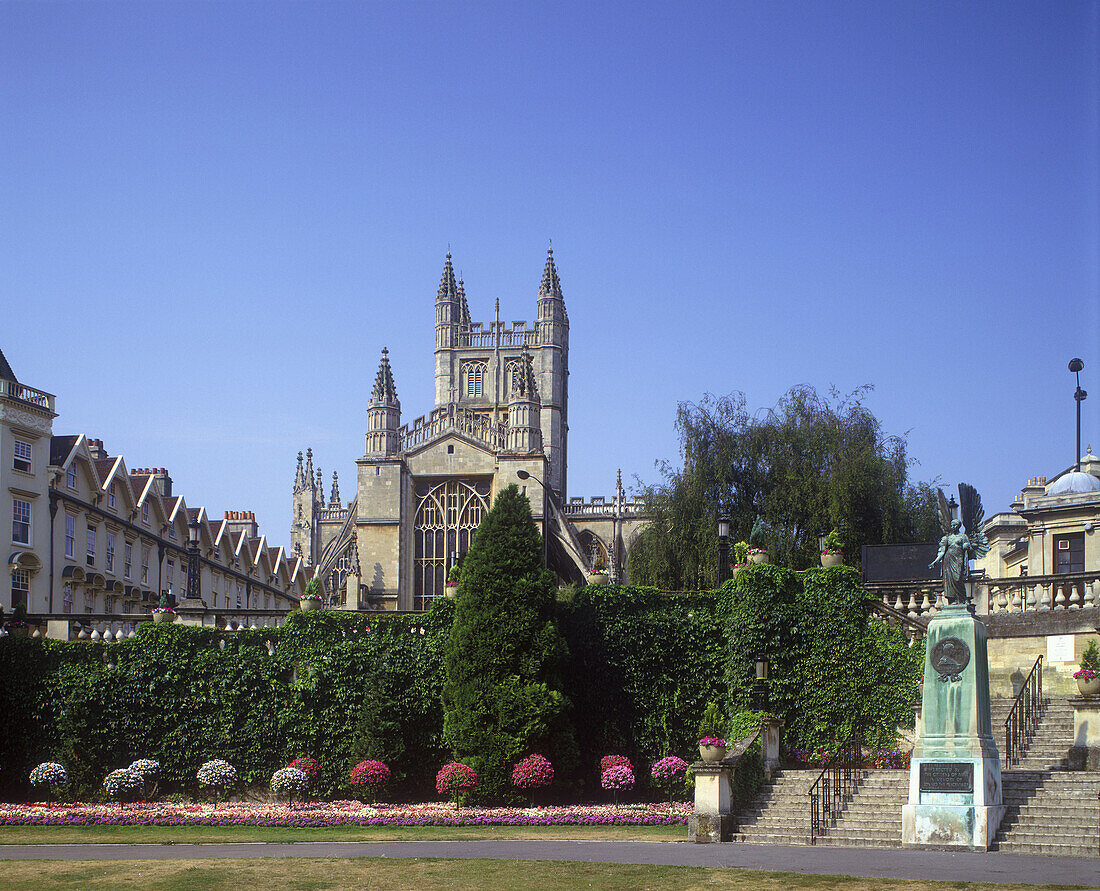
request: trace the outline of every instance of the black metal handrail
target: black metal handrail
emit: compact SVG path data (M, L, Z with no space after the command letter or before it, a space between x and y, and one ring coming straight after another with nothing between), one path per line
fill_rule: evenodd
M851 800L862 773L862 734L858 728L853 728L847 738L829 760L809 790L810 816L809 844L814 845L819 834L823 834L826 818L832 826L846 803Z
M1040 653L1016 697L1005 723L1005 764L1008 768L1019 762L1026 747L1030 744L1046 706L1042 690L1042 665L1044 657Z

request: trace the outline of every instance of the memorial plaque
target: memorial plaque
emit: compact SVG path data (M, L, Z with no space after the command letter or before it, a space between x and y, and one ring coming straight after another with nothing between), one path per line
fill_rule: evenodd
M942 639L935 644L930 655L930 660L934 668L940 676L940 680L958 682L962 672L970 662L970 650L966 643L958 637L951 636Z
M947 792L972 793L974 788L973 782L974 766L972 762L949 763L943 762L927 762L919 764L919 791L924 792Z

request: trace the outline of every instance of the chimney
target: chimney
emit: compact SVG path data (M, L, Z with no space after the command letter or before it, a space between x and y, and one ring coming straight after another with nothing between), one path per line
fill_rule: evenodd
M256 522L254 513L250 511L225 511L225 518L227 522L227 529L236 536L243 531L248 538L255 538L259 537L258 526Z
M93 460L105 459L109 456L104 447L102 440L98 439L87 438L86 441L89 451Z
M154 468L146 470L154 475L154 485L163 497L172 497L172 480L165 468Z

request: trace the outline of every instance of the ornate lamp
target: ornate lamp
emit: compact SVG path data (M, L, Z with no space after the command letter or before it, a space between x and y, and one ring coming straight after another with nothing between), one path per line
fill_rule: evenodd
M729 544L730 520L727 515L723 514L718 517L717 523L718 539L718 557L717 586L721 587L729 578Z

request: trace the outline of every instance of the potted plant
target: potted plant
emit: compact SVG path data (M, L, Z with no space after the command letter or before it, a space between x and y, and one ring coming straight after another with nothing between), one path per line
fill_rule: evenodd
M724 758L728 749L728 745L723 735L723 726L724 722L722 712L717 702L708 703L700 722L698 743L701 760L708 763L716 763Z
M447 579L445 583L445 596L450 597L454 597L457 592L458 583L460 571L460 566L457 562L451 566L448 572Z
M748 565L748 558L749 546L748 542L743 540L735 543L733 547L734 560L734 564L731 568L735 577L737 573Z
M762 517L757 516L749 537L749 543L748 558L750 562L760 564L768 563L768 553L765 538L766 528Z
M304 611L320 610L323 606L323 587L320 579L315 576L308 583L304 593L300 599L300 609Z
M1086 696L1100 695L1100 651L1095 640L1090 640L1086 646L1080 661L1080 668L1074 675L1081 695Z
M169 595L166 590L162 590L159 601L159 605L152 610L153 621L156 623L173 622L175 618L175 610L170 606Z
M843 549L838 529L834 528L825 536L823 543L823 548L820 553L820 558L822 567L834 567L843 563Z
M14 607L12 613L12 619L5 623L3 626L6 632L13 637L27 637L30 633L29 624L25 621L26 613L26 607L21 603L17 603Z
M606 561L601 550L597 555L594 562L592 571L588 575L587 584L594 586L600 586L608 584L609 578L606 568Z

